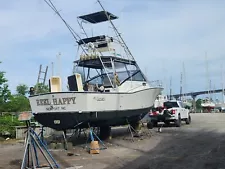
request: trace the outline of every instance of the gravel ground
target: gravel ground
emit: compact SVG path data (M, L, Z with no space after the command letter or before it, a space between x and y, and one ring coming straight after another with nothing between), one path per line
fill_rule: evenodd
M96 155L89 155L80 145L75 147L72 151L74 152L75 156L67 156L65 151L59 150L51 150L52 153L63 169L71 167L86 169L141 169L166 169L170 168L175 169L225 169L225 158L224 154L225 150L225 114L215 113L217 114L192 114L192 121L191 125L183 124L180 128L172 127L163 127L162 132L158 134L157 129L153 129L150 134L145 131L148 135L140 138L135 138L134 142L132 142L129 136L123 136L126 132L126 128L119 128L113 129L113 139L106 143L108 149L100 151L100 154ZM19 169L24 147L21 143L9 143L5 144L0 144L0 169Z
M225 114L192 114L192 124L188 126L183 126L180 128L163 128L163 132L159 134L163 137L163 138L157 146L141 156L129 163L125 163L121 168L121 166L115 167L115 166L106 168L109 169L114 168L129 169L127 168L137 169L166 169L170 168L175 169L225 169L225 158L224 154L225 148Z
M23 144L13 141L14 142L10 142L2 143L0 145L0 169L18 169L21 167L19 167L21 163L21 159L23 154Z

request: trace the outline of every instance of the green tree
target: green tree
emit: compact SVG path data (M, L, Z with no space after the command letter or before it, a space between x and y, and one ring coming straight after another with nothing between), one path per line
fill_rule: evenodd
M17 86L16 89L18 95L20 95L25 96L28 92L28 86L24 84L21 84Z
M41 83L36 84L34 87L36 95L37 94L45 93L49 92L49 86L48 85L44 85Z
M198 99L196 102L196 109L200 110L201 109L202 109L201 103L202 105L202 99Z
M4 111L4 105L7 101L9 98L11 94L9 89L8 88L7 79L5 77L5 72L1 71L0 72L0 112L3 111Z
M28 92L28 86L24 84L19 84L16 88L17 94L11 96L3 108L9 112L16 112L29 111L31 110L29 100L26 96L26 95Z
M29 100L26 96L21 95L17 94L18 95L12 95L9 100L9 101L6 102L4 106L5 111L10 112L16 112L29 111L31 110Z

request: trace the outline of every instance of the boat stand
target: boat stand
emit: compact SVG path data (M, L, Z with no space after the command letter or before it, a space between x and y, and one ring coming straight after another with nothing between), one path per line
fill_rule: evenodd
M73 134L69 137L72 138L74 136L78 138L79 138L82 132L84 133L85 137L87 137L87 135L85 131L85 129L78 127L84 122L82 122L78 123L75 127L74 125L74 129Z
M86 138L87 136L87 135L84 129L79 128L75 128L77 129L74 129L72 134L69 138L75 137L76 138L80 138L82 131L84 134Z
M147 126L146 127L143 122L140 116L140 121L142 125L143 128L146 128L147 127L147 130L150 136L152 136L152 133Z
M21 166L21 169L54 169L59 168L59 166L56 162L53 157L47 149L45 145L40 138L36 132L35 132L30 123L30 121L26 121L27 129L27 135L26 139L25 148L24 154ZM42 166L40 164L38 153L37 149L38 150L39 150L45 159L47 161L48 165Z
M66 131L67 130L63 131L62 136L63 134L64 145L64 149L67 150L68 150L68 142L66 137L67 135Z
M86 145L85 148L89 150L90 150L90 147L87 146L88 144L89 139L91 139L91 141L95 141L94 137L96 137L98 141L102 144L103 147L99 149L101 150L106 149L107 149L107 148L103 141L99 138L95 132L94 132L92 127L90 127L89 135L88 136L86 141Z
M160 132L162 132L162 128L164 125L165 124L161 124L158 128L158 132L162 133Z
M130 132L133 143L134 141L134 137L133 132L137 135L139 135L136 130L132 127L128 120L129 119L126 119L128 126L128 131Z
M78 134L78 136L76 137L80 138L82 131L84 133L85 137L89 137L88 136L85 130L86 129L83 129L79 128L78 131L79 129Z

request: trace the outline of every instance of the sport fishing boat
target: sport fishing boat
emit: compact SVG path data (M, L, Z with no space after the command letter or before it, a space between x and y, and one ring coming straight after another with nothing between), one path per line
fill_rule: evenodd
M201 103L202 109L203 107L203 112L210 112L215 108L216 104L212 102L210 98L205 98L207 99L203 100L203 103Z
M62 91L61 78L56 76L50 77L49 83L50 91L47 93L30 95L29 99L32 111L36 120L44 126L59 130L88 127L93 126L98 127L124 125L130 123L136 123L145 116L153 105L156 98L163 89L160 85L152 86L141 70L113 22L118 17L105 10L99 1L102 11L80 16L78 18L78 22L81 29L86 37L82 38L72 31L74 37L77 41L78 45L78 59L74 61L73 74L68 77L68 91ZM113 28L114 36L103 35L89 36L82 23L86 23L99 24L107 21ZM59 16L60 14L56 11Z
M164 102L168 101L169 100L167 96L165 95L158 95L154 103L154 108L160 107L164 107Z

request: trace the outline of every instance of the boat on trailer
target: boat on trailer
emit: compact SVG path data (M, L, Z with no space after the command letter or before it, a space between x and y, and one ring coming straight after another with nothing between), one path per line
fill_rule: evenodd
M50 77L49 82L50 92L41 94L36 94L29 96L30 105L35 119L44 126L59 130L64 130L77 128L114 126L130 124L135 124L147 114L153 105L156 98L163 89L160 85L152 86L145 76L142 72L127 46L117 29L112 21L118 18L118 17L105 10L99 1L99 3L103 9L102 11L80 16L78 18L80 26L86 36L85 38L80 38L78 42L78 59L74 61L73 74L68 77L68 91L62 91L61 78L56 76ZM91 36L89 37L82 24L86 22L96 24L107 22L113 27L114 36L103 35Z

